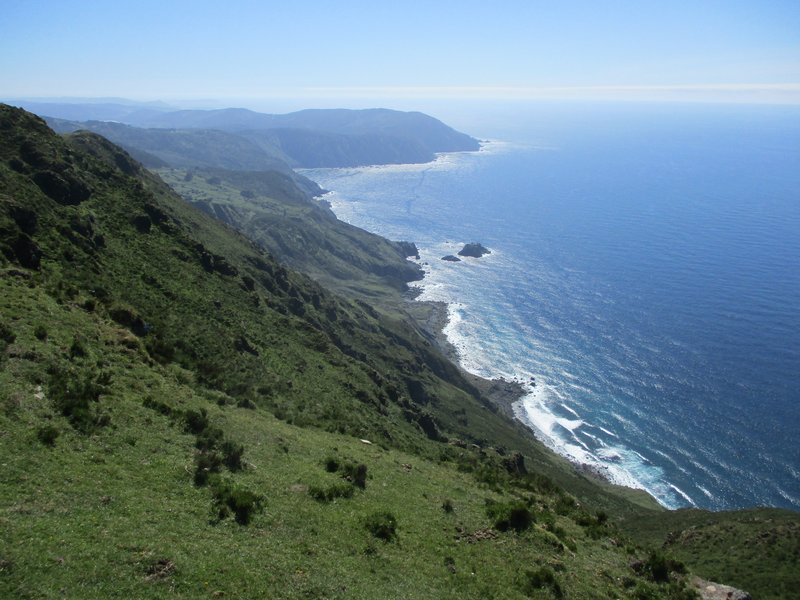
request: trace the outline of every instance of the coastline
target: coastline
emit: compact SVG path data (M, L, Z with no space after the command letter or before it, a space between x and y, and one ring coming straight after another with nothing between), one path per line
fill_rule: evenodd
M583 462L578 458L557 450L544 432L540 432L527 419L521 418L519 413L523 402L532 392L531 383L519 379L493 378L494 373L487 373L482 376L470 372L463 365L462 358L456 346L448 339L446 331L451 321L451 305L445 301L431 300L419 300L425 289L424 275L422 280L406 281L406 291L402 295L406 313L410 316L421 334L454 366L469 385L471 394L477 393L492 405L515 426L522 430L555 457L565 461L576 474L600 484L644 493L656 505L669 508L658 500L657 496L640 485L632 485L620 480L600 465ZM331 209L339 220L335 204L331 202ZM437 160L441 160L450 153L443 153L437 156ZM335 187L329 185L325 187L335 192ZM483 143L480 152L486 151Z
M469 372L461 366L458 351L445 334L444 330L450 320L448 306L445 302L425 300L421 301L412 298L408 300L418 307L424 309L425 319L417 319L427 336L449 361L457 367L466 380L490 400L508 417L518 421L513 410L513 405L524 397L527 393L524 387L519 382L507 380L503 378L491 379L484 378ZM418 310L412 312L419 314Z
M411 313L416 319L424 334L436 347L460 372L467 381L502 412L509 419L522 427L533 437L551 452L567 461L577 473L602 485L609 485L646 493L653 501L666 510L671 510L661 503L656 496L643 488L619 484L602 466L581 462L561 453L536 435L535 431L521 419L517 413L520 403L530 392L521 382L502 378L490 379L471 373L462 367L458 350L448 338L444 331L450 321L448 303L431 300L416 300L421 292L418 288L410 287L406 297Z

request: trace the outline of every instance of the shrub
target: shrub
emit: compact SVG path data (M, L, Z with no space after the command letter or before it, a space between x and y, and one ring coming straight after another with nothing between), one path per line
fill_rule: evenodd
M187 410L184 414L185 429L190 433L197 435L201 434L209 425L209 422L207 412L204 408L197 410Z
M454 507L451 499L445 499L442 504L442 508L444 512L449 514L453 512L454 511Z
M389 542L395 539L397 534L397 521L393 514L385 511L373 513L366 518L365 525L368 531L377 538Z
M195 447L202 451L207 451L218 447L219 444L222 440L224 435L222 430L216 427L209 425L196 434L196 438Z
M363 464L348 463L343 466L342 471L343 472L342 476L356 486L365 490L367 474L367 466Z
M593 539L599 539L609 533L607 522L608 515L601 511L594 516L582 511L573 516L573 520L579 525L585 528L585 533Z
M73 339L72 343L69 350L69 354L70 358L81 358L87 356L88 352L86 345L85 339L81 336L76 335Z
M543 566L538 569L525 571L522 584L523 591L528 595L533 595L538 591L544 589L549 589L556 598L564 598L563 590L554 573L549 567Z
M352 497L354 490L353 486L348 483L337 483L327 487L313 486L309 488L309 493L311 497L320 502L331 502L338 498L348 498Z
M333 473L339 470L340 465L337 459L332 456L328 456L324 462L325 470L330 473Z
M563 516L567 516L578 508L578 504L574 499L569 496L563 495L559 495L558 499L555 504L554 509L557 514Z
M223 462L228 469L233 472L241 470L243 468L242 457L244 452L244 448L241 444L237 444L229 440L225 440L222 445Z
M194 484L199 487L206 485L210 481L211 475L219 472L223 463L222 457L217 452L201 452L196 455L196 462L194 476Z
M500 502L492 502L487 503L487 513L489 517L494 522L494 527L500 531L507 531L512 529L518 533L525 531L535 522L535 517L526 503L522 501Z
M12 331L10 327L7 323L0 321L0 342L4 342L5 344L9 344L13 343L16 339L16 334Z
M39 428L36 433L38 441L47 446L53 447L58 436L59 436L60 432L55 426L50 425L46 425Z
M42 324L37 324L34 329L34 335L37 339L41 341L45 341L48 336L48 332L46 327Z
M108 424L109 420L108 416L99 414L93 409L92 404L97 402L105 389L105 385L109 380L108 375L86 368L81 369L73 367L67 369L56 367L50 371L50 378L48 386L49 394L60 413L67 418L75 429L87 434L97 428Z
M658 583L666 583L670 581L670 572L682 573L686 573L685 565L679 561L674 560L667 557L660 551L652 551L644 563L644 569L649 575L652 580Z
M146 397L143 401L143 406L150 409L155 411L165 416L171 416L173 411L171 407L165 403L154 399L150 397Z
M252 410L256 409L256 405L251 399L247 398L239 398L236 403L237 407Z
M252 516L263 509L263 497L248 490L238 488L231 483L215 477L211 484L214 503L217 508L217 513L220 520L226 518L231 511L236 522L241 525L247 525L251 521Z

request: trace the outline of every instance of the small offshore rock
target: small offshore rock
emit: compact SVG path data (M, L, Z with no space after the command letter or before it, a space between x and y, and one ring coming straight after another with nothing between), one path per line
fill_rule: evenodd
M443 257L442 256L441 260L451 262L459 262L462 260L457 257L453 255L447 255Z
M490 254L492 252L487 248L478 242L474 242L465 244L463 248L458 253L459 256L467 256L477 258L479 258L486 254Z

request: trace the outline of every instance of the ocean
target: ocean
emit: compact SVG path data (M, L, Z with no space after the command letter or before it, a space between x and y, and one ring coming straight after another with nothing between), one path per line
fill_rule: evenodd
M489 139L478 152L443 154L433 163L303 171L330 192L326 197L340 219L390 238L417 242L425 272L419 299L447 302L451 319L444 332L458 350L462 367L480 376L513 378L526 386L527 394L515 407L516 414L547 446L577 462L590 465L617 483L646 490L667 508L693 506L716 510L765 505L800 509L800 110L796 107L724 105L573 104L514 107L514 111L475 113L472 134ZM488 256L448 263L440 259L474 240L492 249Z

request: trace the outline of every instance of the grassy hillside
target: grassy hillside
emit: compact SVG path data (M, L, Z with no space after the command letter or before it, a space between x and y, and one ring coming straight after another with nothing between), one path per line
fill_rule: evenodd
M251 241L183 201L168 186L106 140L85 131L60 139L39 118L0 106L0 483L0 596L28 598L67 596L85 598L186 596L190 597L685 598L680 564L646 546L660 542L657 526L623 530L627 523L665 523L649 498L587 479L544 448L479 394L401 314L391 319L365 302L334 295L312 280L286 268ZM769 569L773 563L751 556L742 559Z
M654 517L642 515L628 519L623 528L643 543L662 547L672 555L690 565L696 574L714 581L720 581L752 591L756 599L793 598L800 587L800 519L795 512L776 509L758 508L716 513L698 510L671 511Z
M320 188L314 183L293 171L287 162L288 158L276 148L264 148L240 136L222 131L206 129L145 129L114 122L96 121L79 122L48 118L48 124L60 133L69 133L81 130L92 131L127 149L131 154L143 153L144 162L151 167L171 166L181 168L200 167L214 167L233 170L256 171L276 171L292 179L297 186L312 195L321 193Z
M327 287L348 295L372 301L390 302L390 295L396 304L407 282L421 278L421 271L405 258L417 252L413 244L394 243L338 220L326 205L303 194L290 181L275 172L247 172L216 169L158 169L158 175L186 200L245 234L287 265L312 277Z

